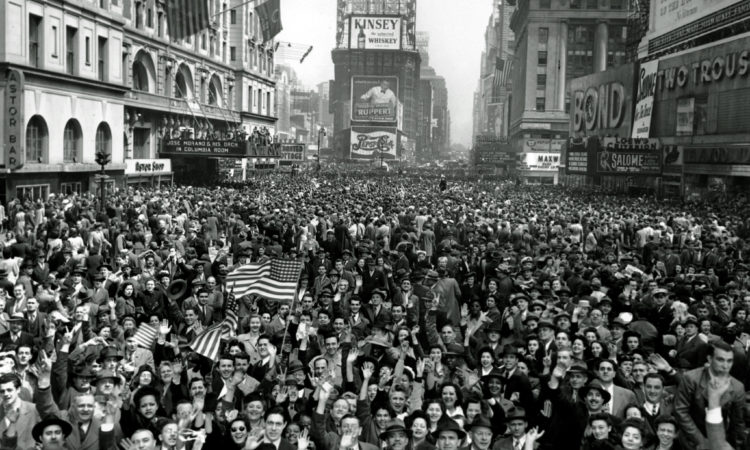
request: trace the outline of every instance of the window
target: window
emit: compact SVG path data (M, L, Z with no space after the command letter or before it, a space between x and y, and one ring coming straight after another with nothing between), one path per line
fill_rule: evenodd
M546 66L547 64L547 57L548 59L547 51L539 51L538 54L538 66Z
M134 90L148 92L149 90L149 86L148 75L147 70L142 62L137 59L133 64L133 82L132 86Z
M222 61L226 61L227 55L227 46L226 42L223 42L222 45L222 56L221 54Z
M61 182L60 185L60 190L63 195L69 195L74 193L80 195L82 191L82 182Z
M209 86L208 101L209 104L212 105L222 106L223 102L222 95L222 90L220 82L215 76L211 81Z
M539 8L542 9L550 9L551 7L551 0L540 0L539 3Z
M145 159L150 158L150 136L149 129L139 128L135 128L133 132L133 159Z
M546 79L546 74L538 74L537 77L537 89L545 89L547 80Z
M76 58L77 50L77 29L72 27L66 27L66 65L67 73L73 75L76 73L76 68L77 62Z
M253 108L257 107L258 101L258 99L252 87L250 89L250 94L252 98L252 100Z
M143 26L143 3L141 2L136 2L135 4L136 28L140 30Z
M540 27L538 31L538 42L540 45L542 44L546 45L548 43L549 33L549 29L545 27Z
M41 185L27 185L17 186L16 191L16 197L20 199L36 200L40 199L44 200L48 199L49 195L49 184L45 184Z
M64 131L64 141L63 150L64 162L81 162L81 153L80 155L81 148L82 134L80 125L77 120L72 119L67 122Z
M587 0L587 9L597 9L598 7L598 0Z
M230 22L232 25L236 24L237 16L235 8L230 11Z
M231 61L235 61L236 59L236 48L235 46L231 46L230 49L230 57Z
M163 13L158 11L157 16L157 20L156 24L157 28L157 33L158 37L163 37Z
M200 86L199 99L201 103L205 102L206 96L206 82L205 78L201 78Z
M249 111L253 110L251 109L254 105L254 92L252 87L249 87L248 89L247 106L248 104L247 110Z
M153 20L153 10L152 8L148 8L146 12L147 14L147 27L152 28L154 27Z
M201 48L202 50L206 50L207 48L207 43L206 34L205 32L201 34Z
M624 1L622 0L610 0L610 9L614 9L619 10L624 9Z
M545 111L545 98L543 97L537 97L536 100L536 111L543 112Z
M90 42L91 38L87 35L85 38L85 64L90 66L91 64L91 55Z
M96 132L95 143L95 153L103 152L107 154L111 154L111 134L109 126L106 122L101 122L97 128Z
M34 67L39 67L39 31L41 27L42 18L34 15L29 15L29 62Z
M58 58L58 27L54 25L51 27L52 31L52 52L51 56L54 58Z
M100 81L105 81L107 77L107 59L108 53L107 38L99 37L98 40L98 76Z
M570 8L573 9L580 9L581 7L581 1L583 0L570 0Z
M258 113L261 113L263 108L263 104L262 106L263 100L262 95L262 91L263 90L259 89L257 91L258 105L257 103L258 109Z
M267 115L272 117L273 113L271 105L271 94L269 91L266 95Z
M44 162L46 158L48 141L48 131L46 123L41 116L35 115L28 121L26 132L26 158L27 162L32 163Z

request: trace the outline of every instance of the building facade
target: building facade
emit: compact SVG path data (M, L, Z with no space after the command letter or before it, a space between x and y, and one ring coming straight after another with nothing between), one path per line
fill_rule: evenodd
M3 30L0 36L0 94L4 100L0 115L3 125L0 129L5 166L0 177L0 200L5 202L13 198L46 199L49 194L86 191L95 186L94 174L100 170L95 163L95 153L103 152L109 153L113 163L106 167L109 175L122 174L125 170L123 140L124 109L123 60L126 21L123 16L123 5L116 1L103 1L95 3L46 3L29 0L3 2L0 6Z
M4 147L18 155L14 163L7 166L0 183L0 200L18 197L44 198L51 193L82 192L97 189L95 155L100 150L110 154L111 163L106 166L107 184L171 181L173 173L187 177L198 168L205 174L206 162L177 157L165 160L161 154L164 139L251 136L254 130L267 129L269 134L275 133L274 42L261 43L259 22L252 3L244 4L238 0L209 0L209 7L213 17L210 28L181 41L170 39L163 2L121 0L69 3L44 3L33 0L8 1L0 5L4 31L0 36L1 93L5 102L0 115L7 114L13 100L23 107L12 110L17 127L0 129ZM218 159L208 158L209 169L218 167ZM20 142L16 147L7 146L10 139ZM18 98L11 98L9 88L19 93Z
M417 31L417 48L421 57L417 121L417 132L415 146L415 156L418 161L428 162L441 159L447 159L450 148L450 113L448 107L448 93L445 79L436 73L435 69L430 66L429 57L429 33Z
M333 137L331 141L334 155L339 158L362 162L378 160L396 160L402 157L402 143L408 148L406 154L414 155L412 148L417 136L418 94L419 90L420 56L416 48L416 0L389 0L374 2L367 0L337 0L337 15L336 47L332 52L335 76L330 95L331 109L333 113Z
M509 24L515 35L515 46L511 76L513 89L508 98L508 133L511 146L521 153L519 175L529 183L557 183L561 148L569 134L569 115L571 100L568 90L569 80L621 65L627 61L628 21L631 11L631 3L625 0L520 0ZM528 161L545 161L544 166L534 166ZM538 158L538 153L550 153L549 157Z

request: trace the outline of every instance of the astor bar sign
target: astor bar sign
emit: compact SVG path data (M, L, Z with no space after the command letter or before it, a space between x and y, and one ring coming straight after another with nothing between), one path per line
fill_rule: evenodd
M24 124L24 76L22 72L10 69L7 73L7 81L5 90L4 147L4 160L5 168L11 170L15 170L23 167L23 160L25 156L25 151L23 145L25 141L23 130Z

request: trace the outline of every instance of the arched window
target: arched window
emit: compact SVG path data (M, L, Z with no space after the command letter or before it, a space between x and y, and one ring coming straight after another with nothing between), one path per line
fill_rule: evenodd
M140 91L148 91L149 87L148 76L145 68L140 61L135 61L133 64L133 89Z
M175 76L175 83L176 87L175 98L180 98L193 99L193 82L192 75L189 69L183 64L179 67L177 72Z
M81 158L82 133L80 125L78 121L74 119L70 119L67 123L64 130L63 152L64 162L79 162Z
M150 54L145 51L141 50L135 56L132 66L133 78L132 83L132 87L134 90L155 93L156 83L156 71Z
M211 79L209 87L209 95L208 102L210 105L223 106L223 92L221 84L219 77L214 75Z
M34 115L28 122L26 132L26 161L30 163L45 162L47 157L48 135L48 129L46 123L42 117L38 115Z
M112 140L110 128L106 122L101 122L97 128L96 132L95 149L95 153L103 152L111 155L111 148Z

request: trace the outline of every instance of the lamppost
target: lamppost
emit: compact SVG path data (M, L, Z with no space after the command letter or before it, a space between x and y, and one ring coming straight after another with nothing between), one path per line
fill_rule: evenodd
M317 138L317 170L320 171L321 167L320 158L321 150L320 145L321 137L321 133L323 136L327 136L325 127L319 127Z
M102 212L105 211L105 182L107 178L105 171L105 166L110 163L110 154L104 151L100 151L95 154L95 162L100 165L100 173L97 177L100 181L100 192L101 198L100 205L100 209Z

